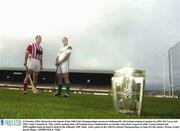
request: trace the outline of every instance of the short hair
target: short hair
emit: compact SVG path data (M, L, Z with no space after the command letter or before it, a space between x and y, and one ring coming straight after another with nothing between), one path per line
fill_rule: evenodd
M68 41L68 38L65 36L62 38Z
M35 39L37 39L38 37L42 37L40 35L36 35Z

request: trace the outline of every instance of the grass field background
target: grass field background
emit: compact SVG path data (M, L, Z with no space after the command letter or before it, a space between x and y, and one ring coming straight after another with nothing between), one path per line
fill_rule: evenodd
M68 98L62 97L54 97L51 93L41 91L39 96L35 96L30 92L26 95L22 95L19 91L13 90L4 89L0 89L0 118L2 119L6 118L6 119L10 118L15 119L54 119L107 119L134 119L138 118L159 119L164 118L162 119L176 118L180 119L180 99L165 98L160 98L146 97L144 98L143 107L143 113L141 117L137 117L137 115L128 114L116 113L112 102L112 97L110 96L83 95L72 95Z

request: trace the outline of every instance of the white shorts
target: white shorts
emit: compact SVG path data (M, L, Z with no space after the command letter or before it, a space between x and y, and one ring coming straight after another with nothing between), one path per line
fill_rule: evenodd
M40 62L38 59L30 58L28 62L28 69L29 69L35 72L39 72L41 67Z
M69 73L69 64L67 63L62 63L62 64L58 66L57 74L65 73Z

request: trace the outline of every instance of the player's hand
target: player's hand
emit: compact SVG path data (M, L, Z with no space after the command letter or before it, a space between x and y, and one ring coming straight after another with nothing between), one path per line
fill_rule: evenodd
M55 66L59 66L59 63L57 62L56 61Z
M60 60L59 65L62 64L62 60L61 62Z

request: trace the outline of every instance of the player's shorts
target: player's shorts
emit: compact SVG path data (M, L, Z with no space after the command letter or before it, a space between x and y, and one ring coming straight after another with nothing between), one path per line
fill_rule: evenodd
M57 74L65 73L69 73L69 64L67 63L62 63L62 64L58 66Z
M30 59L29 60L28 65L28 69L29 69L35 72L39 72L41 68L40 61L37 59L32 58Z

